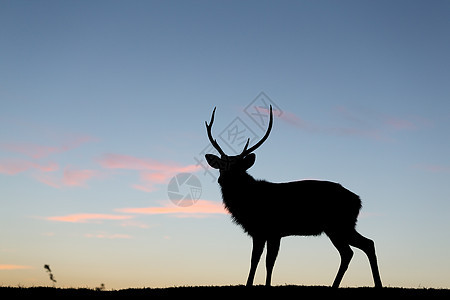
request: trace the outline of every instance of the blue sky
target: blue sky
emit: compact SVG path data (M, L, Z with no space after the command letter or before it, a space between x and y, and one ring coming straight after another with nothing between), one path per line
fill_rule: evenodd
M219 185L196 163L208 143L204 123L217 105L213 134L217 137L238 117L257 137L263 132L244 110L261 106L261 96L277 105L282 115L276 115L271 136L257 152L256 164L249 171L253 176L277 182L311 178L336 181L360 195L364 203L357 230L376 241L382 279L385 285L411 287L450 287L447 279L450 274L448 205L450 170L448 131L450 127L450 4L445 1L182 1L3 1L0 5L0 197L1 209L0 285L52 285L43 267L49 264L57 281L56 286L99 286L102 282L109 288L236 284L246 282L252 241L222 212ZM339 255L326 237L285 237L274 271L273 284L330 285L339 266ZM166 188L172 177L183 172L193 173L201 182L202 192L197 204L184 208L171 203ZM372 285L368 261L358 249L341 285L346 286ZM256 283L263 283L265 274L263 259L257 273ZM274 205L282 205L282 199L274 199Z

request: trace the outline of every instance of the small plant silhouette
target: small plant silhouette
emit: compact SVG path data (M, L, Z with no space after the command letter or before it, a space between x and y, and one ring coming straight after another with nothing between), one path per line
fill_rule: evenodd
M55 279L50 267L47 263L46 265L45 263L44 268L49 275L50 280L54 283L58 282L55 280L57 279Z
M281 237L296 235L306 236L326 234L338 251L341 257L341 263L332 286L338 288L353 255L353 251L350 246L356 247L364 251L370 262L375 287L382 287L375 251L374 242L358 233L355 228L361 204L359 196L337 183L328 181L310 180L276 183L255 179L246 172L255 162L256 156L253 151L263 144L270 134L273 122L272 106L270 106L270 118L268 128L262 139L253 146L249 147L250 138L239 155L232 156L226 155L213 137L211 131L214 120L215 107L209 123L205 122L208 137L212 145L220 155L206 154L205 158L210 166L220 171L218 182L221 188L224 205L231 214L233 221L242 227L253 239L253 246L250 270L247 281L247 286L252 286L257 266L264 248L267 242L266 267L266 285L271 286L272 272L279 249Z

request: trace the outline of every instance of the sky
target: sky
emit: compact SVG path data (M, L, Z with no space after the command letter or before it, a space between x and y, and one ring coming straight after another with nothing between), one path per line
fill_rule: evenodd
M278 182L312 179L336 181L360 196L363 204L356 230L375 241L382 280L385 286L450 288L450 184L450 55L450 2L446 1L40 1L0 1L0 286L98 287L103 283L107 289L193 285L245 284L250 264L251 238L232 222L222 205L216 170L207 169L203 154L211 152L204 121L209 121L213 108L217 106L213 134L224 151L234 156L248 137L253 142L262 136L267 125L267 105L274 105L274 125L269 138L256 152L256 164L248 171L253 177ZM272 284L331 285L341 260L326 235L318 237L284 237L273 275ZM360 249L356 251L341 286L373 286L368 261ZM265 277L264 259L260 260L255 283L263 285ZM56 282L51 281L44 265L49 265ZM283 205L283 199L273 199L273 205Z

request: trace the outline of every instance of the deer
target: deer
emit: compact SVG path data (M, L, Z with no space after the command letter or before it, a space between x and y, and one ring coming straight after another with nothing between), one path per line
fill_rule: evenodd
M254 165L256 156L253 152L266 141L271 131L273 123L273 112L270 104L270 117L268 127L264 135L256 144L249 148L250 137L240 154L232 156L226 154L211 134L216 108L214 108L209 124L205 121L207 133L210 142L220 155L205 154L206 162L213 168L219 170L218 183L220 187L224 206L229 212L234 223L241 226L244 231L252 238L253 246L251 254L250 269L246 286L252 286L258 264L265 246L267 243L266 264L266 286L271 286L273 268L279 251L281 238L288 236L318 236L325 232L340 255L340 266L331 287L338 288L353 256L351 246L358 248L364 252L369 260L375 288L381 288L382 284L379 272L374 242L358 233L355 228L359 212L362 207L360 197L338 183L318 180L305 180L277 183L256 179L247 173L248 169Z

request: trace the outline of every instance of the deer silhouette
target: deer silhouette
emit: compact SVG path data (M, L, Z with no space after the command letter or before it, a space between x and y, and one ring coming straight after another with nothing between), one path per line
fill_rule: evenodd
M339 252L341 260L339 268L332 287L337 288L340 283L353 255L352 246L359 248L366 254L369 260L375 287L380 288L382 284L378 268L374 242L358 233L355 228L361 204L360 197L337 183L327 181L311 180L306 180L283 183L274 183L263 180L256 180L246 172L254 163L256 156L253 152L265 142L271 132L273 121L272 106L270 106L270 118L268 128L262 139L249 149L250 138L239 155L231 156L226 155L213 137L211 132L216 108L212 112L210 123L205 122L208 137L212 145L220 155L206 154L205 158L210 166L220 171L218 182L220 186L224 205L231 215L234 222L242 227L246 233L252 237L253 245L250 270L246 285L252 287L258 263L267 242L266 267L266 287L271 285L272 272L278 253L282 237L295 235L306 236L315 236L325 233Z

